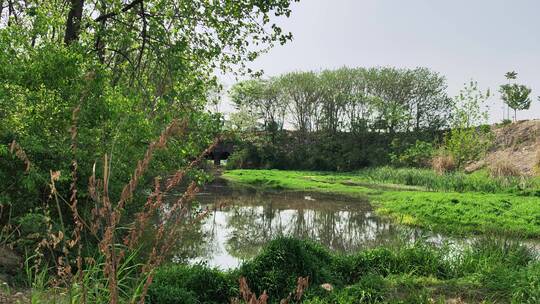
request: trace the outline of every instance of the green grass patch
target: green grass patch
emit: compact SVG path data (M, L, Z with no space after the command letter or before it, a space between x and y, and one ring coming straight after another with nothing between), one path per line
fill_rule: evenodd
M234 270L222 271L201 266L165 266L158 270L156 278L150 288L148 303L225 303L224 299L238 296L238 280L241 276L246 277L250 289L259 294L266 290L270 297L270 303L277 303L295 289L297 276L310 276L310 286L303 298L303 303L423 303L437 303L460 298L469 303L537 303L540 295L540 263L528 249L512 241L480 240L459 251L451 251L445 247L437 247L421 242L396 244L391 247L381 247L345 255L331 252L312 242L286 238L278 238L268 244L258 256ZM329 292L320 286L327 282L334 288Z
M540 190L537 179L510 179L506 180L490 178L485 172L478 172L473 174L455 173L444 175L438 175L428 170L380 168L360 171L352 173L339 173L296 171L262 170L234 170L225 172L224 177L236 183L267 190L283 190L308 191L341 194L357 198L370 199L378 214L390 217L401 223L454 234L481 233L492 233L536 238L540 236Z

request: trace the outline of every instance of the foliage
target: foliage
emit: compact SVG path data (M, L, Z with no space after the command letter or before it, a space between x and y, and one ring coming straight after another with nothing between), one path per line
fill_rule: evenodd
M250 269L250 274L264 283L264 287L274 291L269 297L269 303L279 303L279 299L286 297L291 289L280 289L285 284L277 279L294 281L293 276L300 273L305 275L314 271L326 272L325 277L318 278L331 287L332 291L324 290L318 282L311 279L303 303L433 303L433 299L440 299L443 304L445 299L460 298L464 300L527 303L535 303L540 291L537 279L540 273L539 262L526 247L515 241L481 238L470 244L464 244L457 249L445 245L436 246L421 240L413 243L399 242L397 244L345 254L332 253L322 248L314 249L311 242L285 238L280 238L270 242L260 255L265 255L270 252L279 253L276 261L258 257L251 261L247 261L238 269L223 271L205 268L201 265L189 266L168 266L159 271L159 280L152 286L153 292L161 291L165 294L176 294L187 300L191 299L198 303L210 303L219 302L227 294L239 294L234 281L243 276L243 269ZM319 262L318 269L304 268L296 268L296 264L305 265L305 260ZM190 286L192 278L201 276L211 284ZM264 259L266 267L256 267ZM294 267L294 273L288 274L287 269ZM295 254L299 249L303 251L302 255ZM251 287L253 281L246 279Z
M320 284L328 282L334 282L330 268L332 261L331 255L320 245L313 243L287 238L278 238L265 247L261 253L252 260L244 264L239 268L238 272L247 279L251 288L257 294L261 294L265 290L271 299L280 299L286 297L287 294L294 289L298 277L304 277L308 276L311 284Z
M187 266L177 265L172 265L161 268L157 271L149 291L147 299L148 303L170 304L179 303L193 304L194 303L226 303L229 299L237 294L236 285L236 280L232 280L232 276L225 274L217 269L212 269L202 265Z
M399 155L394 154L390 154L391 162L394 166L415 167L424 167L429 166L435 152L433 145L431 143L417 140L414 145L409 147Z
M382 68L341 68L316 72L293 72L268 79L252 79L239 82L233 86L229 93L240 115L247 111L259 122L258 130L241 139L242 145L250 147L241 149L244 157L254 157L235 162L239 164L259 164L259 168L274 168L347 171L369 166L390 164L390 153L399 154L417 141L430 141L439 139L442 128L446 128L451 111L451 100L445 93L446 83L444 78L437 73L424 68L410 69ZM294 126L295 131L281 130L285 127ZM399 146L392 146L391 142L399 142ZM237 121L237 116L231 118Z
M488 115L487 110L481 109L489 96L489 91L484 93L479 90L476 82L471 81L460 93L455 99L454 115L451 121L451 129L445 137L444 148L454 159L457 169L461 169L467 162L479 159L483 155L487 152L487 150L491 145L491 135L489 127L481 127L487 123Z
M370 199L379 214L388 216L403 224L422 227L459 235L474 232L486 233L491 232L529 237L540 236L540 218L536 215L540 210L540 185L538 179L509 178L499 179L491 178L485 171L469 174L458 172L440 175L428 169L408 169L381 168L368 169L353 173L332 173L301 171L255 170L235 170L226 172L225 177L235 182L260 188L271 189L286 189L302 191L313 191L336 194L342 194L363 199Z
M532 90L524 85L520 85L515 83L509 83L507 84L501 85L499 90L502 99L508 106L514 110L514 121L518 120L517 119L517 110L528 110L532 101L529 97ZM507 79L511 80L515 80L517 77L517 73L513 72L509 72L505 74Z

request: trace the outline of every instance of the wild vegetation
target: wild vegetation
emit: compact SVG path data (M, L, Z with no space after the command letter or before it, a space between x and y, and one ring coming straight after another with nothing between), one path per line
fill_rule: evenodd
M237 141L238 151L228 164L229 168L268 168L348 171L366 167L392 164L404 166L427 166L434 156L452 157L453 165L459 169L468 162L481 158L490 147L491 136L485 103L490 94L481 90L473 80L453 99L446 95L446 78L426 68L408 69L384 68L342 68L335 70L326 70L319 73L309 72L294 72L269 79L244 81L237 84L229 91L238 111L231 115L228 128L243 133ZM284 130L284 126L291 126L293 131ZM254 119L245 120L250 114Z
M40 303L319 303L426 303L455 299L492 302L537 303L540 299L540 269L537 257L523 244L500 240L508 235L532 239L540 237L540 181L509 162L492 162L479 172L465 173L466 166L482 159L493 145L493 128L489 127L485 105L488 95L473 80L454 98L447 96L445 76L426 68L344 68L314 72L293 72L266 79L246 65L273 46L287 43L293 37L275 22L291 15L291 0L267 0L259 1L73 0L66 2L0 0L0 281L0 300ZM190 203L204 183L213 178L204 161L226 134L232 136L236 149L226 165L231 169L271 168L320 171L233 170L225 173L227 179L267 190L309 190L369 199L380 214L407 225L458 235L495 233L493 240L479 240L456 251L421 241L342 254L329 251L318 244L283 237L271 242L259 255L229 272L197 265L171 264L176 242L188 227L196 224L212 211ZM234 84L229 93L237 111L227 118L208 110L209 105L216 103L222 89L215 74L220 71L253 78ZM505 103L516 112L530 107L530 88L514 83L517 73L507 73L508 83L499 88ZM12 297L14 289L23 293Z
M489 258L525 245L511 245L504 240L508 237L521 240L530 239L534 244L540 236L540 179L529 170L522 169L534 167L529 153L536 145L534 136L509 135L507 129L519 129L519 125L487 126L488 116L485 103L491 92L482 92L473 80L449 103L444 124L433 128L416 129L402 128L397 131L390 128L377 129L386 109L377 109L372 99L366 97L373 110L362 135L346 127L334 131L324 128L303 133L297 126L295 131L290 132L267 128L267 123L260 125L259 131L240 139L241 150L226 164L230 169L223 176L235 184L271 191L286 191L319 192L350 197L370 202L379 216L387 217L400 224L419 228L423 231L437 232L458 237L472 238L474 243L457 254L448 247L431 247L424 244L402 245L400 249L380 248L361 251L358 255L373 257L374 266L388 271L372 273L369 267L362 267L362 274L356 276L347 270L356 269L354 263L337 266L343 273L333 267L330 273L353 281L327 280L335 289L329 293L320 284L318 290L312 286L305 295L303 303L445 303L452 301L467 303L533 303L538 300L537 287L516 282L529 276L503 270L506 266ZM333 103L327 92L334 91L330 96L342 96L347 104L361 104L348 89L334 84L321 94L318 100L322 115L316 117L317 121L325 121L324 106ZM295 107L298 90L277 92L273 90L264 94L278 94L271 102L282 100L284 107ZM256 82L242 83L233 89L233 94L245 93L239 100L251 100L247 96L259 96L246 89ZM520 150L526 157L518 162L513 158L501 158L497 149L512 151ZM376 255L383 252L386 257L415 256L414 260L400 260L397 264ZM408 92L408 87L400 81L392 84L393 91ZM538 257L533 253L525 266L537 269ZM378 99L376 91L362 90L360 95ZM348 118L344 115L337 118L338 126L347 126ZM283 80L277 78L256 84L261 87ZM414 94L404 96L402 104L410 105ZM330 165L317 161L318 157L335 160ZM421 260L420 264L432 270L418 269L412 265ZM406 126L407 116L401 116L396 120ZM469 262L483 264L480 268L471 269ZM332 72L355 74L351 70L343 69ZM314 169L327 171L291 171L291 169ZM360 157L368 157L372 162L357 162ZM383 105L390 104L395 95L386 99ZM426 103L437 99L433 96L428 96ZM414 267L401 273L399 268ZM501 94L511 94L505 89L501 89ZM528 274L537 277L536 269ZM348 149L364 149L352 153ZM492 241L477 241L486 237Z
M221 133L222 116L205 110L220 88L214 75L217 70L253 74L245 65L273 45L286 43L292 37L274 22L290 14L290 1L213 2L201 1L92 1L74 0L63 3L40 1L0 1L0 249L2 256L14 256L15 264L1 265L2 281L27 289L33 302L104 303L143 302L154 271L170 251L171 241L181 230L181 224L188 224L206 213L192 213L187 202L209 176L200 163ZM172 202L164 198L174 188L184 194ZM141 241L141 234L149 234L153 228L152 238ZM156 217L163 219L162 224L155 226Z
M269 300L255 303L276 303L294 293L298 278L308 276L309 286L302 294L302 303L443 303L451 301L494 303L536 303L540 296L539 263L528 249L512 241L480 240L456 252L446 247L434 247L422 241L408 244L397 244L391 247L377 248L344 255L330 252L316 243L285 238L280 238L269 243L257 257L244 263L240 268L228 271L208 268L203 265L165 267L156 272L155 283L151 286L148 299L150 303L225 303L238 295L241 287L237 278L242 277L255 294L266 294Z
M486 232L537 238L540 234L540 223L536 213L540 210L540 180L532 178L513 177L493 178L486 172L479 172L474 174L452 173L440 175L428 169L408 169L378 168L362 170L352 173L340 173L297 171L259 170L235 170L226 172L225 177L240 184L249 185L270 190L283 190L312 191L341 194L359 198L368 198L376 208L379 214L389 216L401 223L459 235L470 233Z
M509 83L500 86L500 91L502 99L507 105L510 108L514 111L514 121L517 121L517 110L525 110L529 109L532 101L529 96L532 90L526 86L515 83L511 83L511 81L517 79L517 73L513 71L505 74L505 76L509 81ZM508 119L510 119L509 116L508 114Z

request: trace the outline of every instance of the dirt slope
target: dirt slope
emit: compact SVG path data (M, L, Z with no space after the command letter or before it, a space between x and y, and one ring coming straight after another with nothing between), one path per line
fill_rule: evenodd
M493 146L487 154L485 158L468 166L466 171L473 171L490 165L500 161L508 162L517 168L525 175L533 175L535 172L535 166L537 158L537 153L540 153L540 120L523 120L504 126L492 126L495 137Z

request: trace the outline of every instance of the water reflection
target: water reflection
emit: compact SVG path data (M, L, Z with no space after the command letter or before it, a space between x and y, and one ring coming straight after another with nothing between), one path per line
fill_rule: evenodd
M316 241L335 251L346 252L353 252L380 245L391 245L402 244L403 240L411 242L420 239L436 245L445 245L448 250L458 253L468 244L472 243L475 238L456 239L433 233L404 227L375 216L369 202L331 195L284 192L278 193L263 193L243 189L231 190L222 179L208 186L203 193L199 194L195 202L200 210L210 207L225 205L226 206L210 213L203 221L176 228L184 231L180 234L182 238L177 240L173 262L204 262L211 266L219 267L224 269L237 267L242 261L254 257L267 242L279 236L288 236ZM534 252L540 252L540 243L536 241L523 242ZM186 222L192 222L197 213L187 215Z
M330 195L294 193L267 193L243 191L232 191L222 181L209 186L195 199L202 207L225 204L227 206L211 213L203 222L191 227L187 227L182 239L178 241L175 261L205 262L212 266L218 266L222 268L238 267L242 260L249 259L258 253L262 246L277 236L289 236L316 241L335 251L351 252L383 243L396 238L401 230L389 221L375 216L368 202Z

